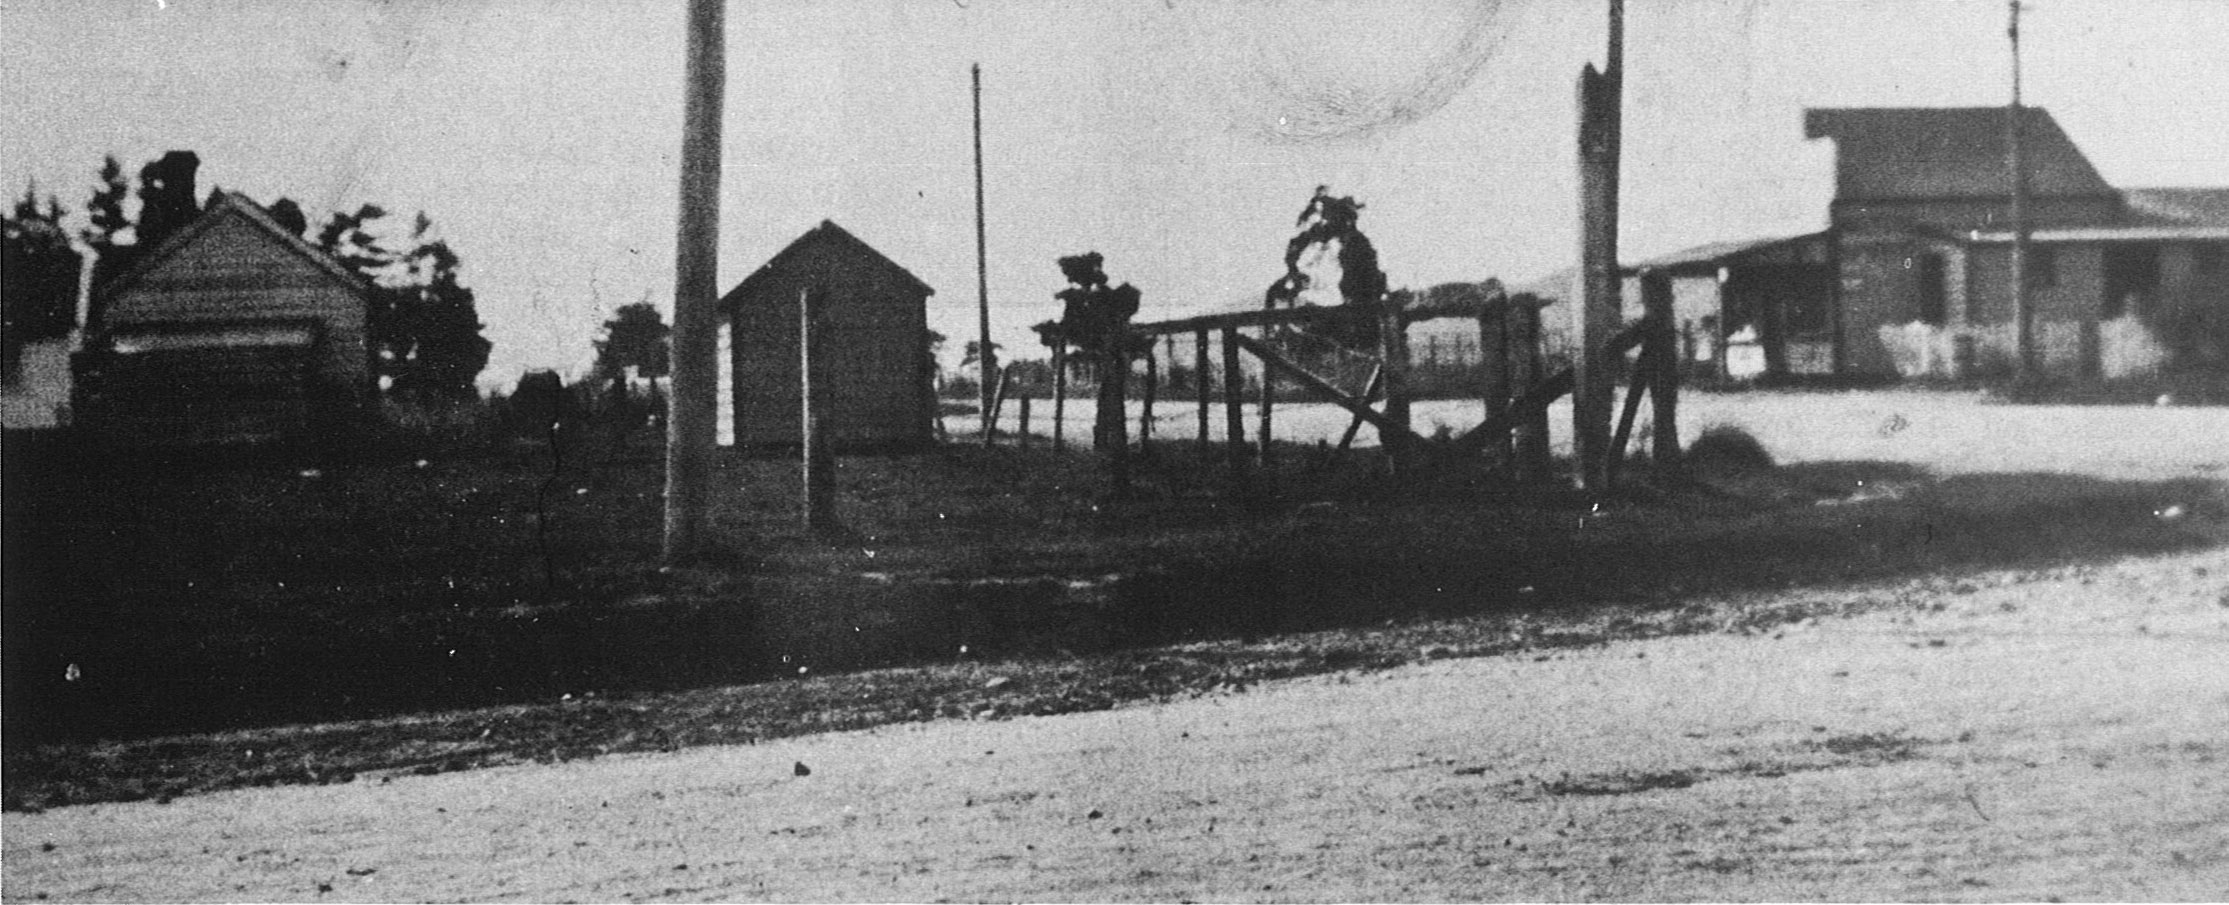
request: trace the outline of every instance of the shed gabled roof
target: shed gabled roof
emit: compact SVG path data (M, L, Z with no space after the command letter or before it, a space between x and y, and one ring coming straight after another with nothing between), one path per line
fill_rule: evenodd
M792 242L725 294L721 300L721 310L731 311L745 300L771 289L779 278L810 266L810 253L823 249L839 258L846 267L864 267L883 270L924 296L934 295L934 289L907 270L832 221L824 219L819 225Z
M1805 137L1836 140L1837 201L1911 200L2010 196L2006 107L1967 107L1959 108L1829 108L1805 110ZM2109 196L2113 190L2044 108L2025 106L2023 152L2030 190L2036 196Z
M141 257L128 270L96 288L96 294L105 299L129 290L147 274L192 245L218 223L229 217L239 218L329 275L339 284L353 292L367 294L371 284L330 255L279 224L265 208L239 192L219 190L214 201L204 212L151 252Z

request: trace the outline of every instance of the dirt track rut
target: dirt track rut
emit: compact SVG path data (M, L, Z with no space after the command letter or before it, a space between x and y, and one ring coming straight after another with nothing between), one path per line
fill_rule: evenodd
M1050 718L917 725L740 747L437 776L364 777L352 785L258 790L6 817L5 900L897 900L1976 899L2218 899L2229 887L2229 550L2026 574L1990 574L1923 607L1793 627L1770 635L1717 635L1621 643L1590 651L1456 661L1269 685L1249 693Z

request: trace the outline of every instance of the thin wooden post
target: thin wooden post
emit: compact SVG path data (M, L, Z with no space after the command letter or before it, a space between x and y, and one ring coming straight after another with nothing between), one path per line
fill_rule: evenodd
M1129 333L1126 320L1118 320L1104 333L1097 421L1099 451L1105 463L1112 493L1118 495L1128 492L1130 485L1130 466L1125 412Z
M1385 396L1384 416L1400 429L1393 432L1381 431L1381 442L1388 454L1388 463L1396 477L1403 477L1413 469L1415 450L1409 441L1412 430L1409 393L1407 341L1399 301L1389 293L1378 300L1377 309L1382 381Z
M1141 413L1139 420L1139 451L1142 456L1150 456L1150 445L1155 415L1155 405L1159 380L1159 367L1153 344L1149 342L1146 346L1145 364L1146 371Z
M982 442L989 446L994 434L995 415L992 383L996 372L996 363L991 333L987 285L987 251L984 194L984 163L982 141L981 91L981 69L979 64L971 64L971 92L973 108L973 134L979 325L980 404L985 416L982 431Z
M1245 439L1245 430L1243 422L1243 398L1244 384L1236 327L1225 327L1222 332L1222 349L1227 451L1232 482L1237 489L1245 489L1249 452Z
M1052 356L1054 375L1054 397L1052 437L1052 448L1056 451L1064 450L1065 403L1068 377L1067 344L1064 336L1053 347Z
M1645 319L1654 322L1643 350L1653 350L1655 369L1649 376L1653 426L1651 458L1659 467L1676 466L1681 456L1680 432L1678 428L1677 413L1681 365L1679 346L1682 339L1674 325L1674 304L1671 280L1662 274L1651 273L1643 276L1641 288ZM1652 356L1644 354L1644 360Z
M1518 305L1506 301L1482 308L1478 321L1480 355L1479 366L1483 418L1492 418L1508 406L1513 396L1508 349L1511 341L1511 311ZM1493 468L1505 471L1512 467L1513 439L1509 436L1488 439L1486 448L1488 464Z
M1529 302L1510 305L1510 333L1508 349L1511 384L1522 393L1541 383L1545 375L1541 360L1540 309ZM1545 481L1551 470L1549 419L1543 409L1522 419L1513 430L1514 462L1513 477L1520 482L1536 483Z
M2100 321L2093 313L2084 317L2079 323L2078 350L2080 376L2087 378L2096 378L2102 375L2102 338Z
M1765 376L1774 379L1785 378L1790 372L1784 302L1780 297L1759 292L1755 296L1758 308L1759 337L1765 359Z
M1031 445L1032 437L1032 399L1026 395L1018 398L1018 445L1025 450Z
M823 535L835 529L833 460L821 425L816 396L816 382L813 378L817 332L814 327L811 289L801 288L798 297L799 320L800 457L803 498L801 509L806 533L814 535Z
M1210 446L1210 375L1211 369L1208 331L1201 330L1195 332L1195 378L1197 405L1197 441L1203 459Z
M1261 373L1259 392L1257 441L1259 465L1266 481L1273 472L1273 453L1272 446L1273 430L1274 396L1277 371L1265 364ZM1261 329L1261 341L1264 347L1268 347L1273 328L1265 324Z
M689 0L686 30L685 95L678 206L673 331L671 335L672 389L667 422L666 478L662 559L667 566L681 565L699 554L708 517L712 462L717 446L718 392L717 344L718 314L717 268L722 116L725 80L724 0Z

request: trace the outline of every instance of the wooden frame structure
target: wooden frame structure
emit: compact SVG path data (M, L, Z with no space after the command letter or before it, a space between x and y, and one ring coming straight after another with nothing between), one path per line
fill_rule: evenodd
M1219 334L1227 460L1234 486L1245 488L1255 464L1270 472L1275 378L1286 378L1353 415L1338 448L1347 449L1364 423L1378 429L1396 477L1430 466L1430 459L1486 458L1516 480L1538 482L1550 473L1547 410L1556 399L1573 392L1578 382L1572 366L1546 373L1540 356L1540 300L1530 296L1512 297L1493 283L1482 300L1412 311L1388 305L1369 312L1346 306L1307 306L1214 314L1129 325L1128 329L1150 360L1163 337L1193 334L1198 444L1209 450L1212 413L1210 334ZM1407 327L1414 322L1443 318L1475 318L1479 323L1481 348L1485 353L1480 390L1484 420L1449 444L1431 444L1415 432L1410 417ZM1622 362L1626 354L1640 350L1608 453L1613 461L1624 454L1644 391L1654 399L1653 457L1664 464L1677 461L1677 335L1670 309L1669 285L1658 275L1644 277L1645 316L1612 335L1592 357L1595 362ZM1270 339L1276 330L1365 323L1374 318L1379 340L1375 366L1364 390L1354 394L1280 350ZM1262 366L1257 435L1248 442L1243 408L1246 394L1242 355L1252 355ZM1056 383L1056 412L1062 404L1061 383ZM1140 428L1140 444L1150 441L1150 431Z

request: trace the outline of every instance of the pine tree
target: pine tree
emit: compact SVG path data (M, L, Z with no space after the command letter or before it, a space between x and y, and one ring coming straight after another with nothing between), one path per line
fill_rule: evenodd
M462 286L456 271L461 260L443 240L426 241L433 225L423 212L416 214L402 248L391 247L370 229L389 214L378 205L364 204L352 213L334 212L319 230L313 242L373 286L369 328L376 370L391 394L406 398L467 398L474 393L474 380L486 364L493 345L483 337L473 290Z
M99 186L88 201L87 208L89 224L79 235L96 256L94 280L97 286L128 268L134 247L123 235L134 226L125 211L125 203L131 192L122 166L114 156L106 156L99 172Z
M13 373L25 344L65 336L76 324L77 288L83 257L72 246L60 222L65 212L51 193L42 208L33 184L16 203L11 214L0 220L0 299L4 299L4 312L0 312L0 342L4 342L4 351L0 351L0 370Z
M623 377L625 368L634 367L639 377L656 379L667 375L670 370L669 340L671 329L655 306L646 300L617 308L613 317L603 323L604 338L596 341L597 357L595 366L598 374L608 379L617 380Z

